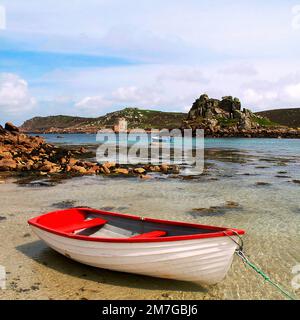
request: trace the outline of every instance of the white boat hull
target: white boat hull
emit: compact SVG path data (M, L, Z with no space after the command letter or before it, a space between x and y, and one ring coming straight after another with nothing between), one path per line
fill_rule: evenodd
M231 238L226 236L209 238L174 241L152 242L123 243L80 240L59 235L31 226L35 234L52 248L56 251L78 262L92 266L111 270L120 271L162 278L196 282L202 284L216 284L224 279L231 265L235 250L237 246Z

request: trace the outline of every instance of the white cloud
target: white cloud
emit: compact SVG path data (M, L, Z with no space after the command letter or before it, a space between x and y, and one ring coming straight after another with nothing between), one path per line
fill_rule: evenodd
M110 99L116 103L121 103L125 105L138 105L146 107L147 105L150 107L154 105L158 105L161 100L161 93L156 87L154 83L152 87L139 87L135 86L119 87L113 92Z
M137 102L142 98L141 93L137 87L135 86L130 86L128 87L121 87L117 89L117 90L113 92L113 96L118 100L123 102L124 101L132 101Z
M285 87L285 91L290 98L295 100L299 102L300 104L300 82L296 84L292 84Z
M244 95L243 93L244 98L248 103L252 104L256 104L262 101L263 99L263 95L258 93L258 92L253 89L250 88L250 89L245 90Z
M9 114L22 113L32 109L36 104L36 100L30 95L28 87L28 83L17 75L9 73L2 73L0 76L0 110L5 113Z
M274 99L278 98L278 96L277 92L270 91L260 92L250 88L250 89L245 90L243 94L243 98L249 103L253 104L257 104L264 101L266 102Z
M112 106L111 102L105 99L105 97L98 95L100 96L91 96L85 97L80 100L76 103L75 102L75 107L80 114L83 115L94 116L98 116L102 114Z
M106 95L88 96L81 99L75 104L75 108L79 111L85 113L89 115L93 114L98 116L106 112L110 112L112 110L118 109L129 106L146 107L150 107L159 103L160 98L156 95L154 90L149 89L141 87L141 88L134 86L130 86L126 87L120 87L115 90L111 92L107 92Z

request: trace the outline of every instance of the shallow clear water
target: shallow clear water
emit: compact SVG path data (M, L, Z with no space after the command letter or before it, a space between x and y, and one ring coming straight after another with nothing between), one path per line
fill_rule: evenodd
M236 256L226 279L218 285L211 287L200 287L192 284L113 272L92 268L73 262L49 249L32 235L24 237L30 231L26 224L27 219L45 212L69 206L87 206L157 218L178 220L245 229L246 233L244 239L246 252L271 278L280 283L291 292L300 297L300 291L293 287L291 282L298 275L292 273L292 268L300 263L300 186L297 182L300 178L299 140L243 139L207 139L206 167L205 174L190 178L189 174L194 168L186 168L180 177L161 176L151 180L143 181L136 178L111 178L98 176L75 178L52 187L21 187L9 181L0 185L1 215L7 219L0 221L0 264L6 265L8 272L8 290L0 292L0 298L80 298L99 299L103 298L198 299L283 299L280 294L251 270L247 269ZM33 283L39 283L39 290L20 290L30 288ZM226 205L228 201L236 203L233 207ZM90 138L81 136L90 144ZM76 137L73 144L79 144Z
M251 139L245 138L205 138L205 148L237 149L242 150L248 150L252 152L265 152L277 155L300 155L300 139L269 139L255 138ZM48 142L52 143L56 143L72 145L97 144L96 134L41 134L39 135L45 137ZM144 141L146 141L146 136L144 136Z

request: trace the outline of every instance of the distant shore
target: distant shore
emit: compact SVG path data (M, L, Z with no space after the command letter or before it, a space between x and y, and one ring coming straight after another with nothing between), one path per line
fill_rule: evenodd
M291 128L266 128L260 129L242 130L238 131L233 129L228 128L228 129L212 131L213 130L205 130L205 137L210 138L246 138L272 138L276 139L280 138L287 139L300 139L300 130ZM47 130L43 131L39 130L29 131L21 131L25 134L52 134L56 135L67 134L97 134L99 130L91 130L87 131L79 130L70 131L63 129L58 129L56 130ZM141 130L135 129L131 129L135 132L141 132ZM196 129L193 129L193 135L196 136ZM127 133L131 132L133 131L128 130ZM151 130L145 130L147 133ZM120 132L114 131L116 133Z

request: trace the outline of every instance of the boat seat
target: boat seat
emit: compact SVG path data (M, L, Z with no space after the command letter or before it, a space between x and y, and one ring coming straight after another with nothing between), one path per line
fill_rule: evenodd
M63 226L59 228L59 231L67 233L72 233L78 230L90 228L99 226L103 225L108 221L100 218L94 218L94 219L82 221L81 222L66 226Z
M150 232L141 234L131 237L131 239L139 239L154 238L164 236L168 233L165 231L152 231Z

